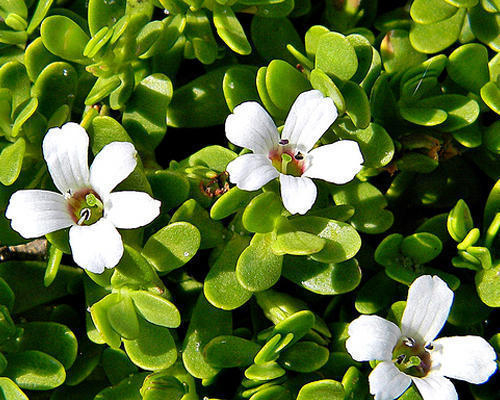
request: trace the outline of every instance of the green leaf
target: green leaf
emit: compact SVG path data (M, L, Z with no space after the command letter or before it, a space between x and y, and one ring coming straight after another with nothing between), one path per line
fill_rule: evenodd
M26 145L24 138L20 137L14 143L7 146L0 152L0 183L7 186L13 184L17 179L21 171Z
M333 101L337 109L338 115L342 115L346 109L346 105L345 100L341 92L329 76L320 69L316 68L311 71L309 79L313 88L321 91L325 97L330 97Z
M89 0L88 7L88 21L90 33L93 37L101 29L106 26L110 27L124 15L126 2L125 0L119 0L111 2L103 0Z
M365 283L357 293L355 303L356 310L362 314L374 314L390 304L396 291L396 287L393 281L388 278L384 272L380 272Z
M139 392L141 385L146 377L147 373L142 372L134 374L124 379L119 383L117 385L106 388L98 393L94 398L94 400L114 400L118 399L125 400L137 400L141 399L140 392Z
M37 3L36 9L33 14L30 22L26 30L29 36L33 33L43 20L48 12L54 0L42 0Z
M237 277L236 268L241 252L248 246L249 238L234 234L232 238L226 245L210 269L205 279L203 290L207 300L216 307L226 310L231 310L239 307L248 301L251 297L252 293L241 285Z
M452 44L458 39L462 26L466 12L466 9L460 9L451 17L435 23L429 24L414 24L410 32L409 38L412 45L416 50L425 53L436 53L446 48Z
M409 39L408 31L396 29L388 32L384 37L380 45L381 58L385 69L388 73L404 72L409 68L418 64L426 60L426 55L415 50L412 46ZM412 4L412 9L418 3L423 1L421 0L417 0ZM422 0L425 2L432 2L435 0ZM437 3L443 0L436 0Z
M236 106L246 101L258 101L259 99L256 84L256 68L252 66L240 65L235 65L228 69L225 74L223 80L223 90L225 99L230 111L233 111Z
M365 91L357 84L351 81L347 81L342 88L342 93L346 103L346 112L354 124L358 128L363 129L368 127L371 119L371 113L369 101Z
M164 137L167 127L166 117L167 115L167 108L171 100L173 92L172 84L169 78L165 75L157 73L150 75L145 78L136 86L132 95L128 101L122 119L123 126L140 149L151 150L158 146L158 145Z
M244 30L236 17L231 7L222 5L216 2L214 5L213 12L214 24L217 30L217 33L232 50L239 54L245 55L250 54L252 49L246 37Z
M208 363L217 368L224 368L245 367L251 365L255 356L262 347L256 343L246 339L235 336L224 335L213 338L204 348L204 356Z
M410 15L415 22L422 24L432 24L452 17L458 10L457 6L452 5L444 0L415 0L412 4L410 10Z
M480 93L482 100L487 104L489 108L495 112L500 115L500 89L498 85L493 82L488 82L481 88Z
M118 294L110 294L91 306L90 311L93 322L101 338L112 348L119 348L121 344L121 337L113 328L108 318L108 311L112 305L116 304L119 300Z
M82 30L78 24L67 17L59 15L54 15L46 18L43 22L40 29L40 33L44 46L53 54L66 60L82 64L87 64L91 61L83 55L85 46L90 39L88 35ZM61 32L65 34L61 37Z
M236 275L239 283L246 289L252 292L262 291L271 288L279 279L281 272L283 256L275 255L272 251L271 247L273 242L273 235L270 233L264 234L256 233L252 239L249 246L242 252L238 259L236 267Z
M107 311L108 320L111 326L122 338L130 339L132 340L137 338L139 334L139 321L132 301L128 295L121 295L116 303L110 305Z
M381 233L387 230L392 225L394 218L392 213L384 208L387 206L387 200L376 187L367 182L360 182L354 181L340 187L336 187L332 193L335 204L340 205L344 204L355 207L355 213L351 220L351 224L358 230L362 232L372 234Z
M344 375L342 379L342 386L344 387L346 396L344 400L354 400L362 398L366 398L369 390L368 385L362 374L359 369L354 366L351 366Z
M343 400L345 397L345 391L341 383L333 380L328 379L324 379L308 383L301 388L297 396L297 400Z
M198 60L204 64L210 64L215 61L217 54L217 45L211 29L210 22L204 10L189 9L186 14L187 25L184 32L187 38L192 44L194 55Z
M224 172L228 163L233 160L237 157L236 153L228 149L221 146L215 145L207 146L193 154L188 158L188 162L190 166L202 166L210 169L219 173Z
M306 77L295 68L286 62L281 60L272 60L268 66L265 80L267 91L273 104L283 111L288 113L288 111L299 94L308 90L312 87ZM287 85L282 85L285 80Z
M313 58L317 52L320 39L323 35L330 32L329 28L319 25L315 25L310 27L307 31L305 35L305 46L306 52L308 57Z
M23 352L6 354L8 365L3 375L11 379L22 389L33 390L49 390L58 387L64 382L66 375L63 365L53 357L39 351L27 351Z
M283 217L278 220L276 227L276 239L272 246L273 251L277 254L310 255L321 251L326 244L326 240L317 236L317 235L299 230L286 218Z
M284 258L283 272L283 276L310 291L322 295L336 295L352 291L359 285L361 278L361 270L356 260L352 259L341 263L331 264L318 263L305 257L292 257L288 256Z
M280 216L283 209L280 197L273 192L272 191L262 193L255 197L249 202L244 211L242 217L242 222L245 228L250 231L253 232L265 233L274 230L275 223Z
M30 87L31 85L24 65L16 61L10 61L1 66L0 71L0 88L5 88L10 91L11 101L11 116L13 117L18 107L27 100L30 98Z
M499 12L487 12L482 5L478 5L470 9L468 16L472 32L477 39L486 44L493 50L497 52L500 50L500 37L499 33L500 17ZM498 11L498 3L496 7Z
M475 277L475 281L478 294L481 300L485 304L490 307L500 307L500 280L497 278L500 273L500 264L496 263L494 267L487 270L482 270L478 272Z
M450 78L469 91L479 93L481 87L489 81L488 58L488 52L485 46L475 43L470 43L459 47L450 54L447 69Z
M29 322L18 325L24 331L22 337L18 342L20 351L36 350L47 354L53 357L61 363L65 369L69 369L75 361L77 356L77 350L78 344L75 336L69 328L61 324L53 322Z
M210 217L215 220L219 220L225 218L239 210L241 208L246 206L253 198L259 194L259 191L248 191L242 190L235 186L221 196L217 200L213 205L210 211Z
M181 322L180 314L176 306L168 300L162 297L147 291L134 291L130 292L130 295L136 308L143 318L153 324L169 328L177 328Z
M151 236L144 246L142 254L153 266L157 271L164 272L168 272L181 267L185 264L195 255L199 248L201 239L200 233L196 227L186 222L176 222L166 226Z
M491 310L481 302L475 289L472 285L463 284L455 291L453 304L448 318L448 322L456 326L471 326L480 323L488 318Z
M470 210L466 203L460 199L455 206L450 212L447 221L447 227L449 233L456 242L461 242L465 238L467 234L474 226Z
M425 107L435 108L444 110L448 115L446 121L439 125L439 129L445 132L450 132L462 128L471 124L478 118L480 109L479 108L479 104L474 100L464 96L453 94L425 98L418 103Z
M409 105L401 104L400 109L401 116L406 120L410 122L418 125L427 126L433 126L438 125L444 122L448 117L447 112L441 109L435 108L431 108L423 107L418 104L416 105Z
M32 88L32 96L37 97L39 105L38 109L48 120L62 105L67 105L71 108L77 94L78 78L77 72L70 64L63 62L55 62L50 64L41 71L36 80Z
M139 318L140 329L139 336L134 340L130 340L124 339L124 347L127 354L132 362L142 369L154 371L168 368L173 365L177 358L177 351L175 343L169 329L156 325L151 324Z
M28 398L22 391L13 381L8 378L4 377L0 377L0 393L2 396L2 400L29 400Z
M280 355L279 362L285 369L303 373L307 373L315 371L321 368L328 360L330 353L326 347L318 345L317 343L308 341L301 341L283 351Z
M204 379L212 378L218 373L218 369L211 366L204 359L202 352L203 348L215 337L232 333L232 318L230 312L221 310L214 307L207 301L202 293L201 293L195 306L184 342L182 356L182 360L187 371L193 376L197 378Z
M258 53L265 61L270 62L271 60L278 59L284 60L290 63L295 63L294 57L287 51L286 46L289 44L301 52L303 48L302 40L291 21L287 18L266 18L257 15L253 17L250 28L252 41Z
M114 349L107 347L102 353L101 363L105 373L110 382L114 385L118 384L121 381L138 371L137 367L131 362L124 351L120 349Z
M223 67L211 71L195 79L189 83L175 90L167 114L167 122L169 126L191 128L204 127L222 124L229 113L222 88L222 82L228 67Z
M411 258L415 264L424 264L436 258L441 252L442 248L442 244L439 238L431 233L421 232L406 237L401 243L401 252L406 256Z
M354 76L358 67L358 62L354 48L350 42L342 34L335 32L329 32L320 36L317 48L315 62L315 67L320 69L326 73L334 76L342 80L347 80Z
M6 283L4 279L0 277L0 305L5 305L9 311L12 311L12 309L14 305L15 297L14 293L7 283Z

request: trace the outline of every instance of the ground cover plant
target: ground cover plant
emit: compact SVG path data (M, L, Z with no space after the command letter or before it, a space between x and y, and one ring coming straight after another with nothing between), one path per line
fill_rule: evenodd
M500 4L499 0L422 0L387 2L371 0L0 0L0 399L99 400L238 400L499 399L500 299Z

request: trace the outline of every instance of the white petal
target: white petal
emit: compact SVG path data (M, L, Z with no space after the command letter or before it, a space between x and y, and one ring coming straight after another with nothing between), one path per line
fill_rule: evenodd
M421 395L424 400L457 400L458 396L454 386L451 381L441 376L432 374L422 378L411 377Z
M6 211L6 217L12 221L10 226L25 238L35 238L70 226L74 223L68 211L64 196L58 193L42 190L21 190L16 192L11 196L9 204Z
M245 102L234 108L233 114L229 115L225 124L226 135L229 141L238 146L252 150L255 153L266 154L278 144L279 140L279 135L276 127L272 119L260 104L256 102Z
M279 176L278 171L273 166L267 155L257 154L245 154L238 157L227 165L226 169L229 174L229 178L232 183L236 184L239 189L249 191L253 191L259 189L273 179Z
M317 196L317 188L311 179L306 177L297 177L280 173L281 196L282 198L283 204L288 211L292 214L298 213L302 215L306 213L313 205Z
M496 354L492 346L484 339L478 336L443 337L433 342L433 349L431 353L432 367L432 372L441 375L457 379L464 380L471 383L478 384L484 383L497 370L496 358Z
M374 370L370 373L369 377L370 393L375 396L375 400L393 400L400 396L411 384L411 378L396 368L394 364L390 361L383 361L376 366Z
M319 147L314 149L308 153L307 157L309 165L303 175L309 177L322 179L337 184L343 184L352 180L361 169L364 160L357 142L349 140L343 140L335 143Z
M60 192L64 194L71 190L73 192L81 188L88 187L89 183L88 152L89 138L85 129L78 124L71 122L65 124L60 128L50 128L44 138L42 148L49 172L55 185Z
M448 287L446 283L437 276L424 275L416 279L411 285L408 292L407 304L402 317L401 328L403 335L414 338L417 342L426 343L433 340L438 334L446 322L453 300L454 295L452 290Z
M137 161L136 157L137 153L133 144L126 142L113 142L103 147L96 156L90 168L90 182L92 187L101 197L105 197L121 182L131 174L137 165Z
M337 118L337 110L331 98L327 97L325 98L321 92L317 90L312 90L300 94L295 101L286 119L282 134L282 139L288 139L291 145L296 145L298 150L305 152L309 151Z
M350 323L348 331L349 337L346 342L347 351L351 354L352 358L357 361L388 360L392 360L392 352L401 335L401 331L397 325L380 317L372 315L363 315Z
M135 228L146 225L156 218L160 212L161 202L152 198L149 194L143 192L127 191L115 192L108 195L105 200L104 205L104 216L112 222L114 226L118 228L129 229Z
M75 225L70 228L69 235L69 240L74 261L81 267L93 273L101 273L107 268L112 268L117 265L123 254L123 243L120 235L111 222L105 218L102 218L94 224L87 226L81 226Z

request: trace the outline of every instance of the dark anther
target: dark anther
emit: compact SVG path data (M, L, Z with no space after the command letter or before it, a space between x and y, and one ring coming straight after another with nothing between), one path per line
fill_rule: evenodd
M433 350L434 348L433 344L431 343L428 344L424 347L428 350Z
M304 67L300 64L297 64L296 67L300 72L303 72L304 71Z
M406 355L402 354L398 356L396 360L397 363L400 364L404 361L405 357L405 356Z
M409 347L414 347L415 345L415 340L413 338L409 337L407 337L404 342L405 345Z
M280 145L286 145L290 142L286 139L281 139L279 142Z
M297 160L301 160L305 157L299 152L295 155L295 159Z

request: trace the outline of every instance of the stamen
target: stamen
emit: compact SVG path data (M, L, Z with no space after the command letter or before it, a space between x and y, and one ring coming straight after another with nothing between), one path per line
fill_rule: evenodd
M281 139L279 142L280 145L286 145L290 142L286 139Z
M406 346L410 347L414 347L415 345L415 341L414 339L410 337L406 337L404 341L403 342Z
M403 354L399 355L396 359L396 363L400 364L404 361L405 357L405 356L406 355Z
M288 164L292 161L292 157L289 154L285 153L281 156L282 161L281 164L281 169L282 173L287 174L287 168Z
M82 225L84 222L89 220L91 216L91 210L88 208L83 208L80 212L80 218L77 222L77 225Z
M434 348L433 344L431 343L428 344L424 347L428 350L433 350Z
M304 159L304 155L303 157L302 153L298 152L295 156L295 157L296 160L300 160Z

